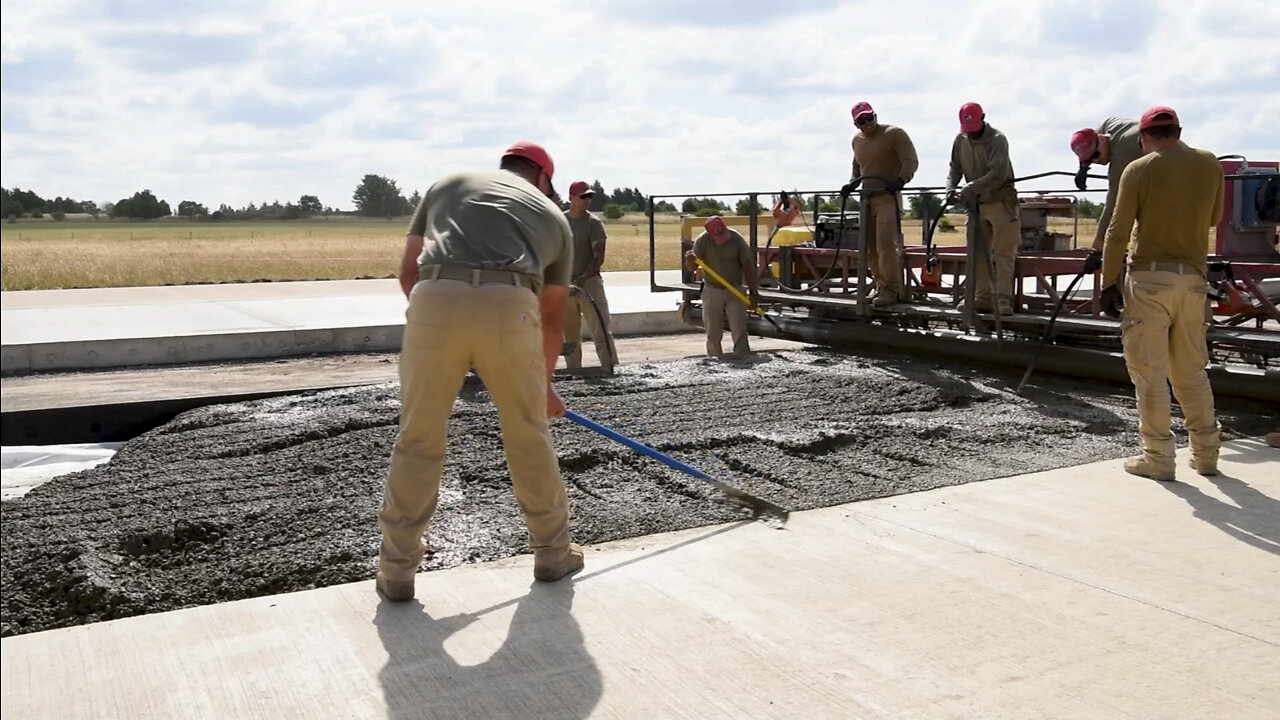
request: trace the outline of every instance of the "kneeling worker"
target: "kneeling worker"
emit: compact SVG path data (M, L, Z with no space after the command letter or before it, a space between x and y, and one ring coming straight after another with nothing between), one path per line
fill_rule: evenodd
M695 239L692 250L686 253L686 266L692 271L697 269L696 259L702 260L713 271L740 292L750 297L755 291L755 269L749 245L740 233L727 227L723 219L717 216L709 218L704 225L705 231ZM706 345L707 354L714 357L722 354L721 342L726 315L733 342L733 354L740 357L750 353L747 331L747 306L731 292L710 276L704 278L704 285L701 295L703 303L703 319L707 338Z
M588 207L594 192L588 183L580 180L572 183L569 189L570 206L565 215L572 230L574 264L571 284L582 290L571 292L565 307L565 339L572 347L566 357L567 368L574 369L582 368L581 331L581 320L584 315L591 332L600 366L608 372L618 363L615 344L610 329L610 316L601 271L605 256L606 231L601 219L589 211Z

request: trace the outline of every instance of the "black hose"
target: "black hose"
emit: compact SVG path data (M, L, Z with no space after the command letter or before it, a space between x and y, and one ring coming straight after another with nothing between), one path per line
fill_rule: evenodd
M1059 299L1051 316L1033 357L1015 391L1017 394L1021 394L1023 388L1029 379L1037 363L1048 340L1051 336L1056 321L1067 300L1071 295L1076 285L1085 275L1083 268L1069 284L1067 288Z
M818 279L808 288L794 288L783 284L780 279L774 278L780 288L792 293L803 294L817 292L821 285L831 278L837 267L840 251L844 249L843 245L848 195L841 194L841 207L835 258L822 277ZM775 227L766 242L766 252L770 249L773 238L779 228ZM874 176L862 176L855 179L859 182L869 179L881 180L883 183L885 179ZM860 226L863 221L863 216L865 209L860 207ZM816 226L813 230L815 244L816 246ZM865 261L860 258L860 262Z

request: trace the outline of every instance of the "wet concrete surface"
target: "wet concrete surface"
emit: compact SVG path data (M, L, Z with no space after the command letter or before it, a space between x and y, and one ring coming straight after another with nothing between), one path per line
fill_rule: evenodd
M397 423L397 386L384 384L200 408L127 443L108 465L62 477L2 506L0 634L7 635L367 579L373 576L379 539L376 517ZM1023 398L1012 393L1021 371L891 353L848 355L820 349L769 351L740 362L696 358L624 365L617 377L559 376L556 384L571 409L755 494L797 511L1132 454L1138 441L1131 389L1040 376ZM712 487L561 419L552 429L572 504L574 539L587 544L741 519L742 515ZM440 504L428 536L433 550L421 567L429 571L528 552L522 517L511 493L496 414L481 383L471 379L455 404ZM1227 438L1271 431L1273 408L1237 402L1219 409Z

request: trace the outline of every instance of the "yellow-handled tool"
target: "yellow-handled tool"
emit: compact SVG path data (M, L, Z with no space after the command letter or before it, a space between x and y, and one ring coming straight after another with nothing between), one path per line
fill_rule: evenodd
M727 282L725 279L707 265L702 259L695 256L694 259L698 266L710 277L732 293L736 297L746 306L749 311L753 312L768 321L777 329L781 332L782 328L773 319L757 307L753 307L748 297L735 287Z

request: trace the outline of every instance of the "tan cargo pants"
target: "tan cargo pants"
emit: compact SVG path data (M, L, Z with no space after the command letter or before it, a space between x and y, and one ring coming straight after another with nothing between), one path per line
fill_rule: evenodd
M1181 272L1130 269L1125 280L1122 325L1123 354L1135 389L1144 457L1158 468L1172 470L1175 462L1175 442L1172 435L1169 384L1182 409L1193 455L1199 461L1216 462L1220 445L1219 427L1215 418L1212 392L1206 370L1208 359L1205 318L1207 296L1204 278L1191 267L1174 265L1182 268Z
M896 195L883 194L869 197L862 218L868 224L868 268L873 278L875 289L906 300L903 290L902 256L903 250L900 229L900 206Z
M1021 225L1017 211L1001 201L980 204L979 215L987 240L987 251L991 257L975 257L977 266L974 270L974 297L976 306L992 306L993 296L1009 298L1013 288L1014 267L1021 240ZM990 269L991 260L995 266L995 282L993 291Z
M732 339L734 355L745 355L750 353L747 329L747 313L746 306L728 290L708 280L702 290L703 320L706 332L706 353L711 356L718 356L722 354L722 340L726 316ZM745 288L739 288L745 295Z
M600 367L611 367L618 364L615 342L610 330L611 318L602 278L597 275L576 283L586 294L572 293L565 303L564 322L565 341L575 344L566 359L567 368L574 369L582 367L582 318L584 317L591 333ZM599 310L599 316L592 304L593 299Z
M379 520L383 536L379 556L379 572L390 581L412 580L426 549L422 539L437 505L448 423L454 401L469 369L476 370L497 408L514 494L524 513L531 548L537 558L555 562L568 552L570 544L568 503L546 417L546 380L538 297L528 289L511 285L479 285L449 280L420 281L411 291L399 366L401 397L400 431L394 447Z

